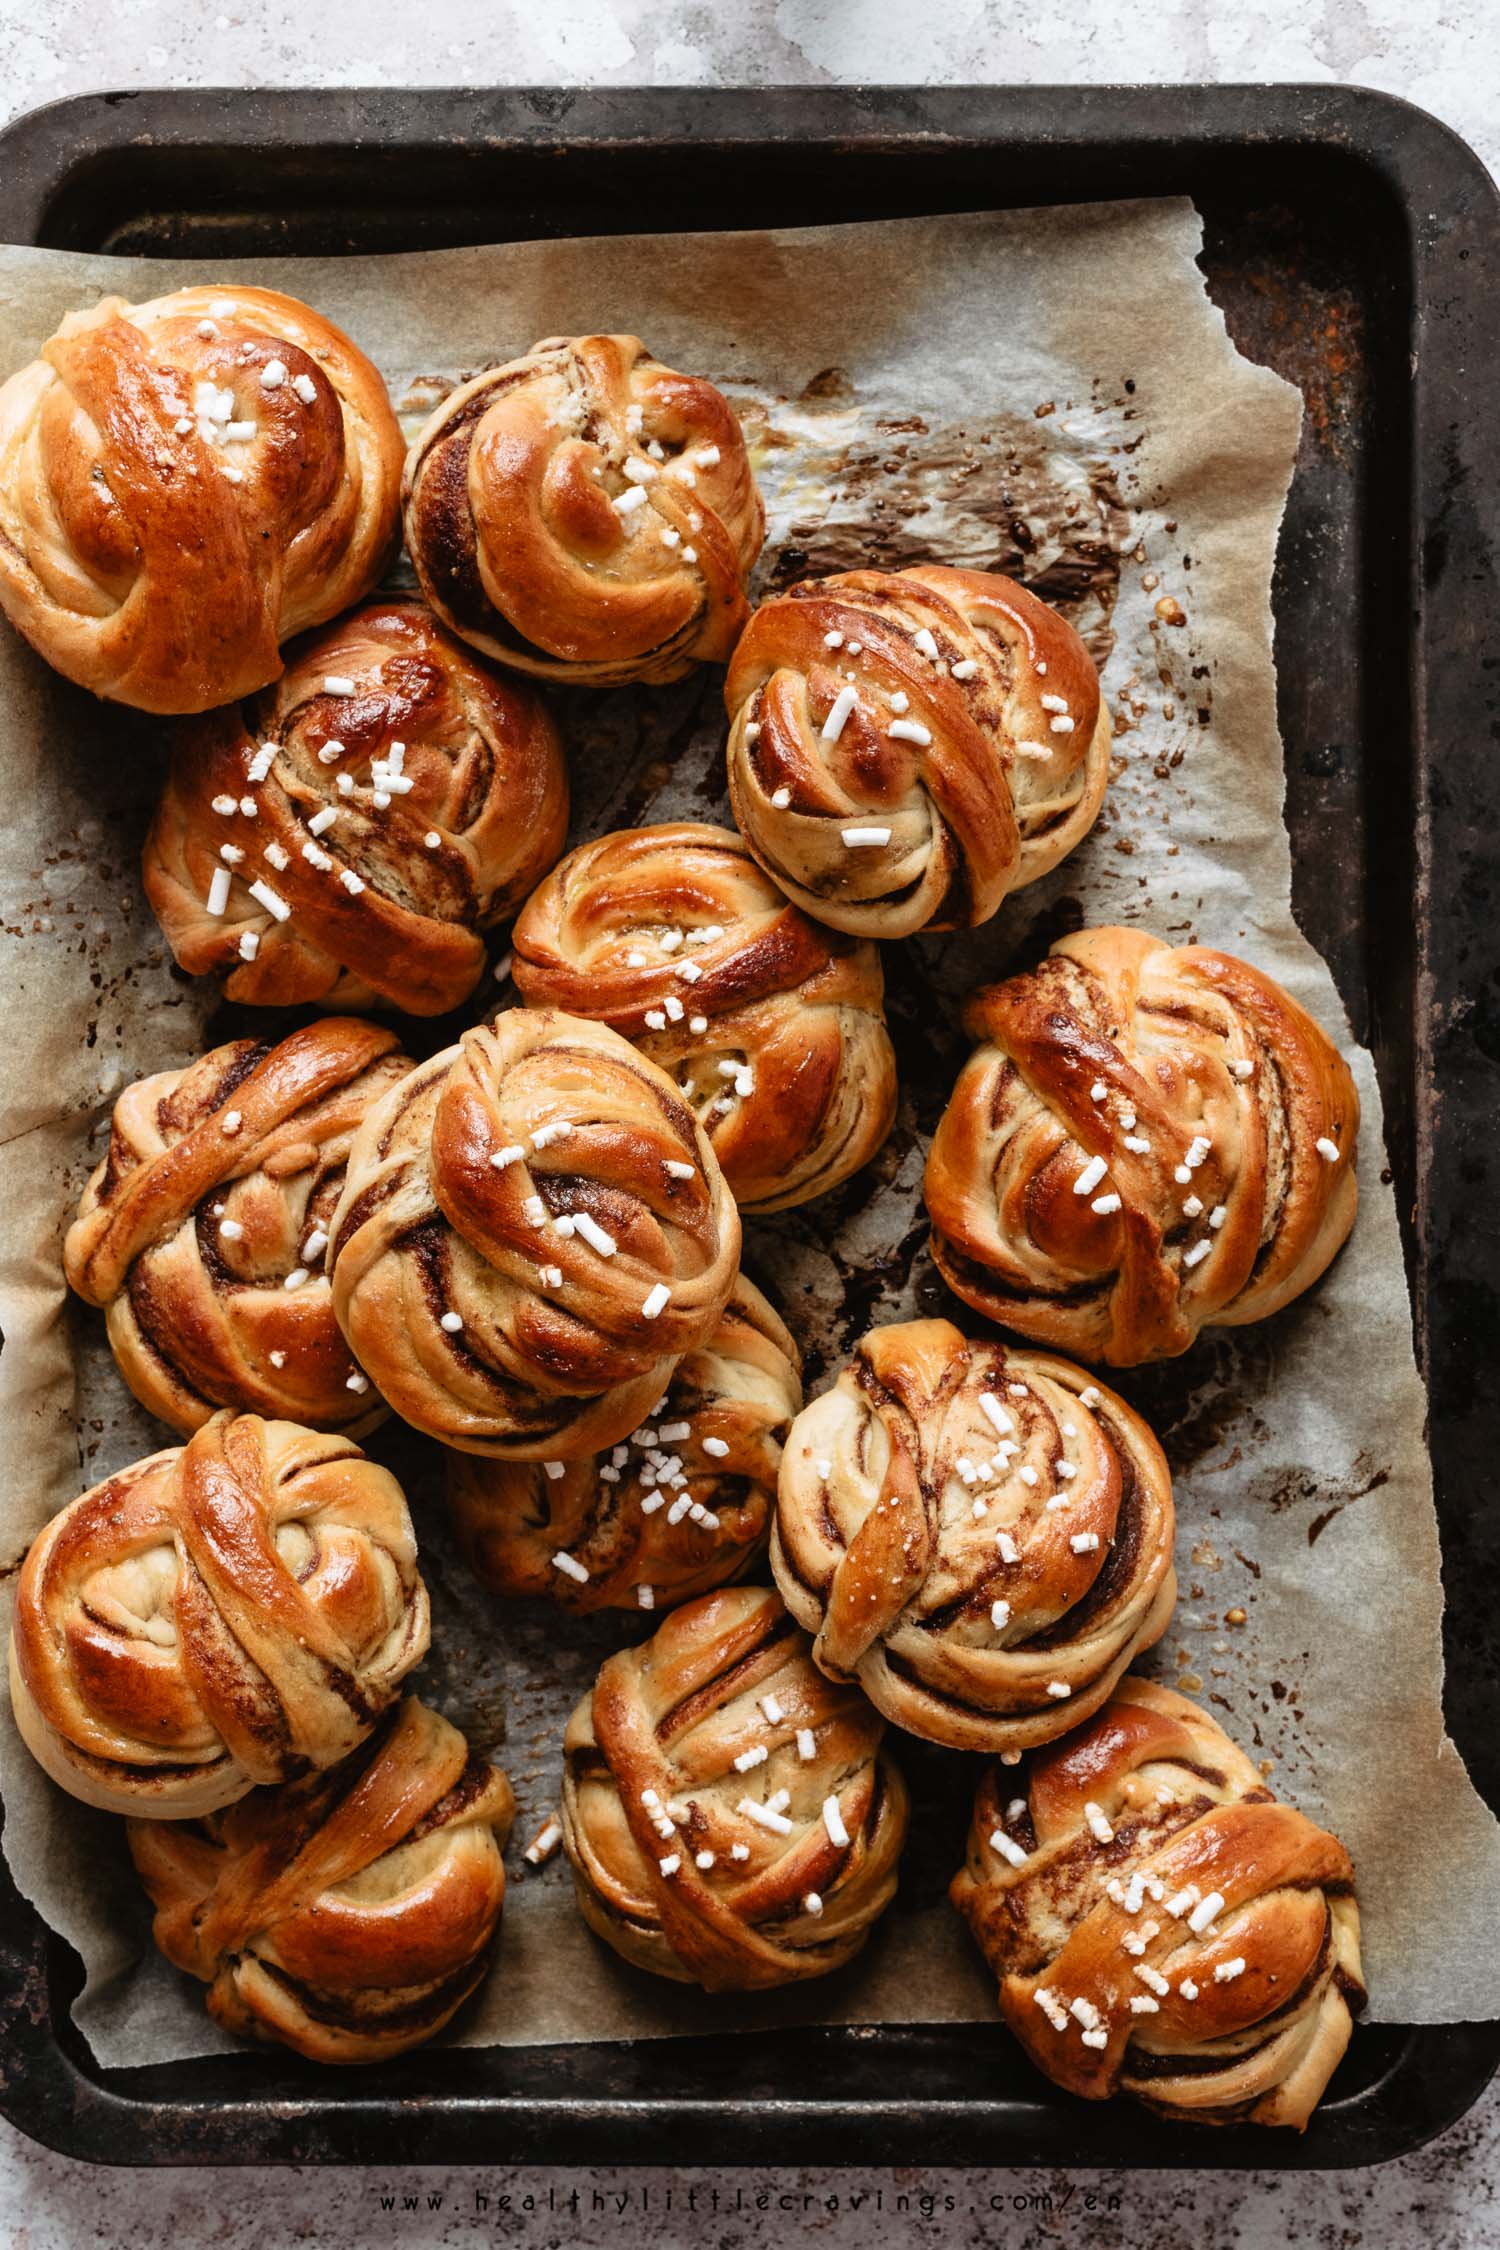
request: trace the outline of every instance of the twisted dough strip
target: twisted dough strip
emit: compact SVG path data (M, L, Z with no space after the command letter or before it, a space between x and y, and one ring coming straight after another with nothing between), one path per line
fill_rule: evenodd
M1348 1068L1323 1032L1274 980L1235 958L1196 945L1175 949L1139 930L1108 927L1067 936L1035 970L973 994L964 1020L981 1043L961 1074L930 1149L925 1184L935 1262L954 1291L984 1316L1086 1359L1124 1366L1183 1352L1204 1326L1242 1324L1274 1313L1317 1280L1347 1237L1355 1217L1359 1102Z
M769 1589L735 1589L704 1597L674 1612L648 1643L607 1659L593 1691L574 1711L564 1739L563 1833L581 1913L595 1933L636 1966L713 1991L760 1989L826 1974L853 1958L892 1896L908 1815L907 1789L880 1746L883 1724L857 1691L831 1685L809 1660L806 1642Z
M500 1593L541 1595L579 1613L614 1607L664 1609L742 1575L764 1547L784 1437L801 1404L800 1359L793 1339L761 1293L740 1274L716 1332L679 1362L651 1420L608 1454L567 1461L558 1477L539 1463L448 1456L448 1495L459 1540L477 1577Z
M1258 1771L1203 1710L1167 1688L1128 1678L1086 1728L1029 1761L1023 1775L991 1768L977 1794L967 1860L950 1891L1000 1983L1000 2011L1035 2063L1060 2086L1092 2100L1127 2091L1164 2115L1198 2122L1305 2126L1350 2039L1351 2015L1365 2004L1352 1867L1343 1846L1294 1809L1276 1802Z
M86 1803L156 1819L189 1819L231 1803L255 1786L334 1764L360 1741L428 1647L430 1613L401 1487L345 1438L318 1435L285 1422L220 1413L181 1447L155 1454L93 1488L50 1520L22 1564L10 1648L10 1687L17 1723L29 1749L59 1785Z
M36 360L0 388L0 607L52 667L100 696L159 713L197 712L256 691L280 673L279 643L361 598L378 579L397 537L402 438L378 373L337 327L297 300L267 289L201 285L133 306L114 296L67 318Z
M575 1458L617 1441L641 1421L664 1392L679 1358L712 1335L730 1295L739 1255L740 1222L708 1143L667 1078L607 1027L547 1011L515 1009L421 1066L371 1110L352 1150L344 1194L332 1223L329 1256L337 1315L355 1353L392 1407L417 1427L462 1451L519 1459Z
M205 2004L216 2021L238 2036L283 2043L314 2062L367 2064L401 2054L438 2033L481 1981L489 1964L504 1899L503 1848L515 1810L506 1775L471 1753L462 1733L414 1698L407 1698L363 1749L330 1772L255 1794L197 1824L129 1823L130 1852L155 1908L155 1942L174 1965L210 1985Z
M1006 895L1047 873L1083 838L1097 817L1108 777L1110 720L1088 650L1063 618L1020 586L999 575L926 566L891 574L866 571L805 582L760 605L735 650L724 689L731 722L727 771L735 818L756 858L806 912L836 928L879 939L980 924L994 915Z
M1169 1471L1153 1435L1125 1403L1062 1360L965 1337L945 1320L873 1329L833 1387L800 1414L785 1445L771 1549L773 1572L791 1611L815 1635L814 1659L835 1678L856 1678L879 1710L907 1731L960 1749L1014 1753L1056 1737L1103 1703L1132 1659L1166 1631L1175 1598L1173 1501Z
M672 1076L697 1114L741 1211L785 1208L825 1192L867 1162L889 1133L896 1102L895 1062L882 1012L883 978L877 949L827 932L792 906L757 867L741 837L725 829L682 821L608 835L569 854L523 908L513 933L516 984L528 1004L554 1006L608 1023Z
M349 1019L329 1018L274 1044L245 1038L215 1049L185 1070L158 1074L127 1089L115 1107L108 1153L89 1183L63 1249L66 1278L85 1300L106 1309L110 1347L131 1390L148 1410L186 1436L222 1407L250 1410L320 1428L361 1431L381 1419L383 1408L349 1353L335 1318L322 1255L355 1132L369 1104L411 1071L392 1033Z
M632 335L544 339L524 357L481 374L454 390L421 431L407 457L403 488L407 544L425 595L455 632L511 667L543 677L597 685L677 679L699 662L724 660L749 611L743 586L760 550L765 518L735 414L714 385L662 367Z
M386 1004L419 1016L446 1012L470 995L486 966L483 933L510 912L562 850L568 815L568 782L557 731L534 693L482 666L415 601L369 605L291 649L280 682L251 704L231 706L178 731L170 774L142 856L146 893L179 963L193 974L225 972L228 998L257 1005L323 1004L363 1010ZM252 894L252 883L269 887L281 910Z

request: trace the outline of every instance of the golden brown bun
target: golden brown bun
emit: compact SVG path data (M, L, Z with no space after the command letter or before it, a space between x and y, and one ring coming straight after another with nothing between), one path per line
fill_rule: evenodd
M1172 1690L1131 1677L1087 1726L1015 1769L991 1768L978 1791L967 1859L950 1892L1000 1982L1000 2011L1035 2063L1060 2086L1091 2100L1126 2091L1164 2115L1186 2121L1305 2126L1349 2041L1352 2016L1364 2003L1353 1870L1343 1846L1293 1808L1277 1803L1258 1771L1203 1710Z
M814 1659L834 1677L856 1679L884 1715L905 1730L959 1749L1016 1753L1072 1728L1108 1696L1130 1661L1164 1633L1175 1601L1173 1496L1168 1468L1155 1438L1131 1408L1067 1362L997 1342L969 1340L945 1320L877 1327L865 1337L837 1383L797 1417L784 1449L771 1553L774 1574L791 1611L814 1636Z
M444 1013L470 996L485 968L484 932L511 912L563 848L569 788L557 730L534 693L481 664L416 602L388 601L369 605L289 649L285 674L266 694L183 726L142 859L146 893L180 964L194 974L222 973L228 998L259 1005L319 1004L363 1010L384 1005L422 1016ZM232 879L222 912L210 911L215 870L228 866ZM265 883L289 911L283 919L251 894L253 882ZM352 684L353 693L326 693L328 678Z
M811 1662L806 1642L772 1591L750 1588L711 1594L674 1612L648 1643L607 1659L593 1691L574 1711L565 1736L563 1831L580 1910L593 1931L635 1966L713 1991L761 1989L829 1973L853 1958L893 1895L909 1807L901 1776L881 1751L882 1722L857 1690L832 1685ZM738 1771L735 1761L763 1747L768 1755Z
M360 599L376 583L397 538L402 439L379 374L343 333L311 308L273 290L201 285L133 306L114 296L68 317L37 359L0 387L0 607L53 668L100 696L158 713L194 713L253 693L281 673L280 643Z
M895 1062L883 1015L883 976L876 947L828 932L792 905L765 876L735 832L689 821L616 832L570 852L527 903L513 930L515 982L526 1001L606 1021L673 1077L698 1116L741 1211L785 1208L825 1192L867 1162L887 1136L896 1110Z
M85 1300L106 1309L110 1345L131 1391L149 1411L186 1436L224 1406L324 1429L363 1431L381 1418L384 1407L350 1355L336 1320L322 1255L355 1132L368 1106L412 1069L393 1034L353 1019L328 1018L275 1043L244 1039L216 1048L185 1069L160 1073L127 1089L115 1106L108 1153L91 1178L63 1248L66 1278Z
M1110 725L1094 665L1077 633L1060 615L1007 577L924 565L892 574L863 571L800 584L760 605L735 650L724 687L729 715L728 775L735 818L758 861L806 912L834 927L877 939L977 925L991 918L1007 895L1049 871L1083 838L1097 817L1108 777ZM850 845L844 831L871 833Z
M406 1505L397 1481L343 1437L316 1434L286 1422L222 1413L184 1445L149 1457L98 1485L56 1515L33 1542L20 1573L10 1652L11 1699L26 1744L60 1786L89 1804L154 1819L195 1817L233 1802L253 1787L336 1763L360 1742L429 1645L429 1609Z
M930 1149L925 1184L935 1262L954 1291L983 1316L1087 1360L1127 1366L1184 1352L1204 1326L1241 1324L1269 1316L1313 1284L1345 1241L1355 1218L1359 1100L1347 1066L1323 1032L1275 981L1234 957L1194 945L1176 949L1136 928L1100 927L1063 938L1035 970L973 994L964 1019L980 1045L962 1071Z
M676 679L700 662L725 660L748 612L743 585L759 551L765 519L738 423L728 402L712 384L662 367L632 335L544 339L524 357L480 374L456 389L428 421L407 456L403 489L407 544L424 593L454 631L508 666L543 677L598 685Z
M518 1459L577 1458L618 1441L646 1417L665 1390L678 1359L712 1336L731 1293L741 1242L738 1216L706 1138L667 1077L607 1027L544 1010L512 1009L421 1066L372 1108L355 1142L329 1248L336 1312L353 1351L389 1404L409 1422L458 1450Z
M741 1274L715 1333L679 1362L651 1420L610 1451L555 1465L448 1454L448 1497L459 1541L479 1580L501 1593L542 1596L581 1613L612 1607L661 1610L741 1576L765 1549L784 1437L801 1403L800 1359L794 1341L762 1294Z
M129 1823L130 1851L155 1908L155 1941L172 1964L208 1984L207 2008L216 2021L238 2036L285 2044L312 2061L340 2064L377 2062L407 2051L438 2033L479 1983L488 1967L504 1898L503 1849L515 1808L506 1775L472 1754L459 1730L413 1697L388 1716L374 1740L331 1771L255 1793L195 1824Z

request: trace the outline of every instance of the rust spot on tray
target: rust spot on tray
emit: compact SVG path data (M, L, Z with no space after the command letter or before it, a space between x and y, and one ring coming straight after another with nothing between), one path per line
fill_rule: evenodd
M1319 453L1343 466L1347 464L1351 438L1361 428L1368 406L1367 366L1369 347L1364 306L1353 286L1330 284L1328 277L1286 267L1278 255L1273 263L1215 276L1214 295L1224 313L1231 338L1251 359L1270 364L1300 388L1305 410L1301 454Z

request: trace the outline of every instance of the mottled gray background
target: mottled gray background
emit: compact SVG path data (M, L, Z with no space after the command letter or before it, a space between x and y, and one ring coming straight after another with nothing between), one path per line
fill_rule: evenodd
M0 118L75 92L156 85L1021 83L1218 80L1340 81L1382 88L1422 104L1466 136L1494 170L1500 150L1500 11L1493 0L1455 0L1439 11L1390 0L1085 0L1081 7L1023 12L990 0L538 0L228 0L216 13L214 0L0 0ZM1304 2241L1343 2250L1500 2246L1500 2097L1491 2098L1428 2150L1376 2172L1294 2176L970 2172L706 2174L675 2168L644 2172L308 2171L136 2173L87 2167L45 2153L0 2123L0 2243L8 2250L140 2250L166 2237L176 2250L280 2250L283 2244L354 2250L488 2242L610 2250L746 2250L803 2235L836 2250L931 2244L999 2245L1124 2244L1146 2250L1269 2250Z

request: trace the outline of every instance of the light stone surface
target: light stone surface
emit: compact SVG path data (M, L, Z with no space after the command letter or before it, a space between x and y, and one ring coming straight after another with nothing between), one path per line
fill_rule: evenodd
M1437 13L1398 0L1158 0L1148 7L1107 0L1034 16L986 0L668 0L548 0L533 8L502 0L267 0L263 6L183 0L0 0L0 119L78 92L155 86L1082 83L1297 80L1352 83L1396 93L1431 110L1470 141L1494 171L1500 161L1500 25L1494 0L1457 0ZM806 2235L835 2250L944 2243L1031 2250L1092 2241L1149 2250L1273 2250L1298 2242L1345 2250L1485 2250L1500 2245L1500 2098L1493 2095L1418 2155L1364 2174L1223 2174L1201 2173L807 2172L199 2171L148 2174L90 2167L53 2156L0 2124L0 2243L4 2250L144 2250L169 2235L175 2250L377 2250L491 2242L615 2250L751 2250Z

